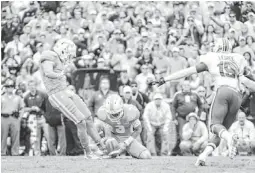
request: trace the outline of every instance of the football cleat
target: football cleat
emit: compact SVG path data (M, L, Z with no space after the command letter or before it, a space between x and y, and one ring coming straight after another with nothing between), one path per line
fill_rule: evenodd
M111 158L116 158L117 156L121 156L119 155L123 152L120 148L119 150L112 151L112 152L108 154Z
M85 160L86 159L97 160L103 159L92 152L89 153L84 155Z
M202 155L199 155L199 156L195 164L195 166L199 167L200 166L206 166L205 163L206 158Z
M238 136L236 135L232 135L231 139L228 143L229 157L231 159L232 159L236 156L237 152L238 138Z

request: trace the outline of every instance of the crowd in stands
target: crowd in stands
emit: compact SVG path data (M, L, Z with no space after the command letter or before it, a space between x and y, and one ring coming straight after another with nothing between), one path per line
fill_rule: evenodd
M143 129L140 136L140 142L148 148L152 155L198 155L206 145L209 134L209 124L210 120L209 111L215 94L214 79L206 72L166 84L156 90L153 86L148 85L148 81L162 77L194 65L199 61L199 56L212 51L216 38L225 37L231 41L234 52L242 54L255 74L255 2L243 1L184 2L180 1L162 2L139 1L123 2L55 1L3 1L1 10L1 95L1 155L79 155L83 153L75 124L50 105L45 88L42 81L39 64L42 52L51 49L57 39L67 38L73 41L77 47L77 57L73 60L74 66L66 67L65 73L71 89L78 93L87 105L93 115L95 124L97 124L97 111L109 94L118 93L122 96L124 103L136 106L139 111ZM238 151L240 155L249 155L254 154L255 142L255 94L246 89L243 93L243 101L241 109L237 116L237 121L231 126L230 131L239 135L241 141ZM223 141L215 155L226 154L226 146Z

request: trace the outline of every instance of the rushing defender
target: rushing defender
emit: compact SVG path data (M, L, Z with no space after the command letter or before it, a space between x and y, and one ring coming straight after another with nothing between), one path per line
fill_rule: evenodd
M65 39L59 39L53 47L53 51L44 51L41 56L40 66L41 70L41 73L45 87L49 96L49 100L53 107L58 109L68 118L74 122L77 126L78 132L78 136L80 140L82 146L85 151L85 158L90 159L98 159L99 157L92 153L89 147L89 141L87 131L96 143L103 148L104 148L103 144L101 143L101 139L93 123L92 117L90 112L86 105L79 96L72 91L68 89L68 86L64 72L65 65L69 65L71 58L76 57L76 46L71 40Z
M228 144L229 153L229 157L233 159L236 154L236 146L238 141L236 137L231 135L227 130L231 125L235 121L236 115L241 105L242 98L241 93L241 87L239 79L239 75L243 74L246 63L244 58L241 54L231 53L232 49L230 42L224 38L219 38L215 44L214 51L200 57L200 62L198 65L182 70L164 78L161 78L158 84L161 85L168 81L178 79L189 76L193 74L202 72L207 70L215 79L217 92L213 102L211 106L210 115L211 122L210 123L210 129L213 134L210 138L207 146L203 152L199 156L195 165L198 166L204 166L206 158L208 157L219 144L221 138L226 140Z
M103 131L105 136L104 140L106 147L106 153L113 157L115 157L126 151L132 156L139 159L150 159L151 157L150 152L140 143L135 139L140 135L142 128L139 119L140 114L137 108L132 105L123 104L123 102L120 96L114 94L108 97L105 102L103 106L99 108L97 115L101 122L99 126L99 131Z

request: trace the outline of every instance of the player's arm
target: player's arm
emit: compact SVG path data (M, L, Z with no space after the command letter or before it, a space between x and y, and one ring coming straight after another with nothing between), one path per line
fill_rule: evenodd
M128 139L125 140L124 143L127 147L128 146L132 143L133 140L137 138L140 134L142 130L141 121L140 123L139 119L140 114L137 108L136 109L136 114L135 118L136 117L134 121L132 122L131 127L133 127L133 132Z
M187 68L172 74L162 79L165 81L165 82L179 79L187 77L193 74L198 73L205 71L208 71L208 68L206 64L202 62L197 65L192 67Z
M255 92L255 81L253 81L246 77L242 75L242 76L239 77L240 82L244 85L250 90L253 92Z
M47 60L46 60L41 63L42 65L42 69L46 77L47 76L48 78L55 79L59 78L64 74L62 73L55 73L53 69L54 63L54 62Z

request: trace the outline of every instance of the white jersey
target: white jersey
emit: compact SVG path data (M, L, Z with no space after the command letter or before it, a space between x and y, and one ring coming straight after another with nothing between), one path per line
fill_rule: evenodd
M233 53L216 53L213 52L200 56L200 62L202 62L206 64L208 68L209 73L211 74L215 81L215 85L218 89L219 86L226 85L234 88L238 90L241 90L238 78L238 74L243 73L246 63L245 59L241 54Z

